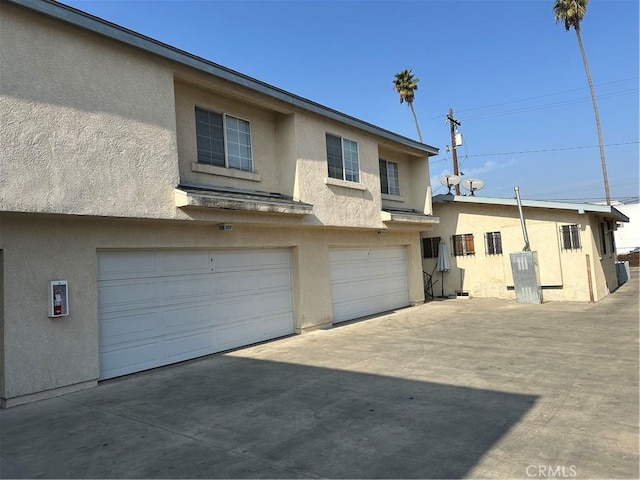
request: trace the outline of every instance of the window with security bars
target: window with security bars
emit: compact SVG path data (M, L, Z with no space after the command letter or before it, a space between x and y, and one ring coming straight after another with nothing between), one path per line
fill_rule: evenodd
M500 255L503 253L502 249L501 236L501 232L486 232L485 235L485 253L488 255Z
M357 142L344 138L326 133L326 141L328 168L328 177L354 182L359 182L359 167L358 146Z
M475 254L474 243L474 239L473 234L461 234L459 235L455 235L452 237L453 249L453 256L466 256Z
M195 108L196 126L197 158L199 163L248 171L253 171L250 122L232 116L210 111L197 107Z
M574 224L572 225L564 225L560 227L560 231L562 243L563 250L578 250L582 248L581 244L580 235L580 224Z
M423 241L423 258L437 258L439 253L439 247L440 237L430 237L428 238L423 238L422 243Z
M394 162L379 159L380 176L381 184L381 193L392 195L400 195L398 172L398 164Z

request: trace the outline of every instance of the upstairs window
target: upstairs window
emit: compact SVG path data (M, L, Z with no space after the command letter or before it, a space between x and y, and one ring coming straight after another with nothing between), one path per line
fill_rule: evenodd
M380 170L381 192L385 194L400 196L398 173L398 164L396 163L380 159L379 162Z
M359 182L359 169L358 146L357 142L344 138L326 133L326 141L328 168L328 174L330 178L334 178L352 182Z
M438 258L440 237L430 237L423 239L423 258Z
M253 171L250 126L249 122L232 116L206 110L196 107L195 111L196 119L197 154L198 163L249 171Z
M501 255L502 253L501 232L486 232L485 235L485 253L488 255Z
M562 248L565 250L577 250L581 249L580 232L580 224L574 224L572 225L564 225L560 227L560 230L562 242Z
M474 243L474 239L473 234L461 234L459 235L455 235L452 237L453 243L453 256L466 256L475 254Z

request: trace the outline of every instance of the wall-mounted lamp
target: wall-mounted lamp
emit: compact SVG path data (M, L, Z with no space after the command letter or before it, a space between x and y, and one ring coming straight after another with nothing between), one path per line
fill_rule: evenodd
M233 228L233 226L232 224L222 223L217 225L220 231L230 232Z

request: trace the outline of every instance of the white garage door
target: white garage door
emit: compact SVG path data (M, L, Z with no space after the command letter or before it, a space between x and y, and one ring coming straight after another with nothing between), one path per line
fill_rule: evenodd
M409 299L406 268L406 256L404 247L368 249L356 248L330 249L331 278L334 321L336 323L409 305Z
M259 250L255 251L131 251L103 252L98 254L98 302L100 379L105 379L177 362L293 333L293 321L290 252L286 250Z

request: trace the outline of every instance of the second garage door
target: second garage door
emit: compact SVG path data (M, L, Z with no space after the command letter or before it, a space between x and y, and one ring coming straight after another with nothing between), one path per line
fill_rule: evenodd
M98 306L100 378L105 379L177 362L293 333L293 321L290 250L254 250L250 251L119 251L98 253Z
M336 248L330 249L331 282L332 290L334 323L341 322L368 315L408 306L409 300L406 265L405 247L388 248Z

